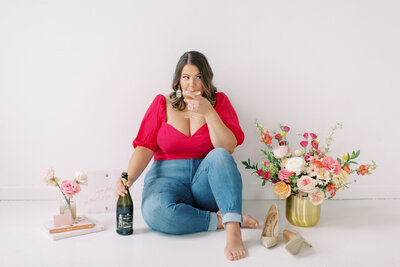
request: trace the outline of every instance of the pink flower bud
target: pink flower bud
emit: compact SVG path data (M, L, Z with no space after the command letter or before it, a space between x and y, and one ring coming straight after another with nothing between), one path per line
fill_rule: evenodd
M304 141L300 142L300 145L305 148L306 146L307 148L308 142L309 141Z
M266 180L272 177L271 176L271 175L269 171L266 171L263 176L263 179Z
M318 149L318 145L319 146L317 142L313 140L311 143L311 144L314 149Z
M275 137L276 141L277 140L283 139L282 138L281 134L276 134Z

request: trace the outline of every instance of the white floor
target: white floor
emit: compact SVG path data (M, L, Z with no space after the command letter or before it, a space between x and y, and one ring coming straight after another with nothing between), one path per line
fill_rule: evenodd
M143 221L138 204L135 208L134 234L126 237L115 234L115 214L98 214L93 217L107 225L106 231L55 241L49 240L42 231L41 223L57 213L58 203L51 201L0 201L0 266L133 266L137 267L154 266L186 266L297 266L400 266L400 246L398 241L400 237L400 200L327 200L323 203L321 219L316 226L309 228L294 227L286 221L284 213L284 201L244 201L243 211L257 218L261 225L269 205L273 202L277 202L280 212L280 243L272 249L266 249L258 242L262 229L243 229L243 239L248 252L247 257L235 262L230 262L225 259L223 252L225 237L224 231L201 233L179 236L168 235L151 231ZM304 247L298 255L292 256L286 252L281 234L284 229L297 229L313 247L311 248Z

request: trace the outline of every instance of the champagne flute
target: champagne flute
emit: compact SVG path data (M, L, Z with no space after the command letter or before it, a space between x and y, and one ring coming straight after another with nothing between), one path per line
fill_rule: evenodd
M197 116L192 113L194 112L190 111L183 117L188 118L197 118ZM184 91L183 96L184 94L184 98L189 100L193 100L193 99L190 95L186 94L186 91ZM197 95L198 95L201 93L198 91L193 92Z

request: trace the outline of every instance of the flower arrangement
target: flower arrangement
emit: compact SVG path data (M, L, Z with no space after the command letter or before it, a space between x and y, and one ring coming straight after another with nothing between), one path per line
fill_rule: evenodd
M82 171L78 171L74 173L73 180L63 180L60 186L60 178L55 177L55 171L50 168L43 172L41 179L42 183L48 185L53 186L57 186L62 194L69 208L71 209L71 201L74 196L81 191L80 185L88 185L88 178L86 174Z
M377 166L373 160L371 164L361 165L354 161L360 154L360 150L344 154L342 158L334 158L328 155L334 132L338 128L342 128L342 124L338 123L331 127L329 134L325 141L326 145L322 151L319 146L318 135L311 133L297 134L304 139L300 142L300 148L296 149L292 155L287 139L287 134L291 127L280 125L280 133L272 132L272 136L269 130L256 121L255 125L261 136L261 142L265 144L267 148L261 150L267 158L257 164L252 164L250 159L242 162L246 169L253 169L256 176L262 180L262 187L268 182L274 183L273 190L281 199L285 199L292 195L297 195L300 197L308 197L313 205L317 205L321 204L325 198L333 198L338 190L343 190L349 186L348 176L354 173L358 175L369 175ZM278 144L276 147L271 144L275 139ZM352 169L352 165L360 166Z

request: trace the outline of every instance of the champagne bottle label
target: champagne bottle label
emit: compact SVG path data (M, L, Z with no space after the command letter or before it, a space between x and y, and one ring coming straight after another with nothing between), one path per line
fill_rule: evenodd
M117 207L117 215L118 213L117 222L117 230L122 232L131 231L132 231L133 227L133 212L132 208L128 207Z

